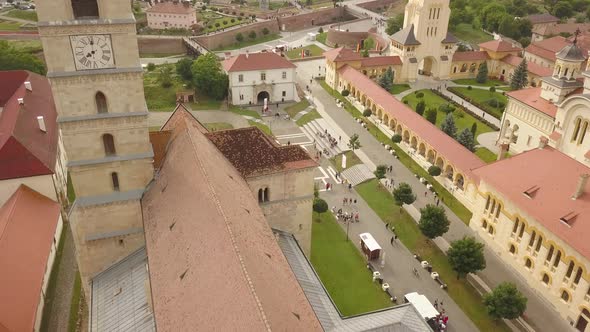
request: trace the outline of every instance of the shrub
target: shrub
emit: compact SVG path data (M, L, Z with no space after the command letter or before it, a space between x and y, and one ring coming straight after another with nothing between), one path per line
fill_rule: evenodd
M212 29L214 27L212 25L208 25L207 27L208 29Z
M236 22L235 21L235 18L231 18L230 21L232 23Z
M449 103L446 104L441 104L439 107L439 109L440 111L446 113L444 114L449 114L455 111L456 109L457 108Z
M232 15L236 15L236 11L232 11Z
M215 27L219 28L221 24L218 22L216 22L215 25Z
M417 92L416 95L417 98L422 98L424 97L424 93L422 92Z
M491 92L495 92L496 90L497 89L493 86L489 88L490 93Z
M201 8L203 11L207 9L207 6L205 5L204 4Z
M256 39L257 34L256 33L255 31L251 31L248 36L249 38L253 40Z
M423 115L426 108L426 104L425 104L424 100L420 100L416 106L416 112L420 115L422 116Z
M235 38L238 42L242 42L244 39L243 35L241 34L243 33L237 33L235 37Z
M242 21L243 18L241 17L236 18L239 20L237 21Z
M269 29L265 27L262 31L263 35L268 35L270 31L269 30Z
M468 86L467 89L468 90L472 90L472 86Z
M350 91L349 93L349 90L346 90L346 89L342 91L341 95L345 97L349 95Z
M320 198L317 198L313 200L313 206L312 204L313 210L314 212L319 213L323 213L327 211L328 209L328 205L326 201Z
M409 103L408 100L403 100L403 103L407 105Z
M239 13L240 17L243 17L245 15L243 14L245 13L241 12Z
M323 33L324 32L323 27L321 27L318 29L318 33Z
M223 22L223 25L227 25L228 23L228 21L227 20L223 20L222 24Z
M156 67L154 63L148 63L147 68L147 70L151 72L152 71L156 69Z
M441 169L437 166L433 166L435 165L428 167L428 171L429 175L434 176L439 176L441 173Z
M402 140L402 136L398 134L394 134L391 139L392 141L393 142L397 144L401 142Z
M371 116L372 113L370 109L365 109L363 113L363 116L367 117Z
M465 115L463 111L459 110L456 114L457 117L460 118L464 118Z
M378 165L375 171L374 170L374 175L378 178L376 179L381 179L385 178L385 175L387 170L387 166L383 165Z
M493 98L486 101L486 104L495 108L502 108L505 106L504 102L501 101L497 99Z

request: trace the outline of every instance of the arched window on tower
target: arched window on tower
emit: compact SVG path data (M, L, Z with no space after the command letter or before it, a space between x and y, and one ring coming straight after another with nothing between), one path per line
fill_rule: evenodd
M264 194L265 202L268 202L269 200L269 189L267 186L264 190Z
M105 155L110 156L115 155L116 153L115 147L114 140L113 136L110 134L105 134L102 136L105 153Z
M574 129L571 140L574 141L578 139L578 135L580 130L581 122L581 118L577 118L574 123Z
M119 184L118 173L114 172L110 174L112 179L113 190L118 191L120 190Z
M72 8L75 19L88 18L99 18L99 13L97 0L72 0Z
M583 121L580 131L580 136L578 140L578 144L582 144L584 140L588 127L588 121Z
M101 92L97 92L95 96L95 101L98 113L108 113L108 110L107 103L105 95Z

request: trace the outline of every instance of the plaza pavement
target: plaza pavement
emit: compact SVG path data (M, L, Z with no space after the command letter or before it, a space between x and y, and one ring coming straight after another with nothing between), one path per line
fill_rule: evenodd
M406 182L413 188L418 198L414 205L418 210L426 205L434 203L433 195L428 193L426 197L422 194L426 191L425 186L398 160L387 152L375 138L363 128L344 110L336 106L334 97L330 96L315 80L311 85L312 95L319 101L317 110L327 121L340 128L349 135L358 134L362 147L359 156L364 163L366 157L375 165L393 165L394 169L392 174L396 184ZM492 288L505 281L513 282L528 299L527 311L525 313L528 322L536 326L538 331L567 331L571 328L559 314L552 308L552 304L543 298L534 290L528 286L526 281L515 271L503 263L498 253L493 252L486 246L485 252L487 268L477 275ZM448 232L442 237L449 242L459 239L465 236L478 236L449 209L444 207L451 224ZM312 68L314 72L323 60L314 60L303 63L297 63L299 80L304 84L308 82L313 73L308 71L307 68Z

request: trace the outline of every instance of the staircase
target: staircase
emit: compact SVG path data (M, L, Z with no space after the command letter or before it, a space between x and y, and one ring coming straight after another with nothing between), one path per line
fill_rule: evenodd
M340 130L335 130L330 126L327 123L324 119L320 118L309 122L300 128L309 138L311 142L315 140L317 149L322 151L327 150L330 155L325 157L331 157L344 152L350 150L347 146L349 139L347 135ZM338 137L341 137L340 141L335 147L331 147L328 137L325 134L326 130L334 138L338 141ZM325 135L323 138L319 136L319 132Z
M369 180L375 178L375 176L371 170L364 164L360 164L351 167L343 171L342 174L343 177L348 180L348 182L355 186L361 183Z

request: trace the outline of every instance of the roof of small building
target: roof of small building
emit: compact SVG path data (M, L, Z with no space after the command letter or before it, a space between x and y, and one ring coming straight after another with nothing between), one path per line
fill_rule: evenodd
M561 36L555 36L536 42L532 43L525 49L526 53L529 53L551 61L553 63L556 59L556 54L565 47L570 44L567 39Z
M478 45L481 48L492 51L497 52L508 52L519 51L523 50L520 47L516 46L509 42L499 39L501 40L494 40L482 43Z
M551 102L545 99L541 98L541 87L536 87L534 88L530 88L507 92L506 95L531 107L537 110L554 118L557 112L557 106Z
M533 25L537 24L548 23L560 22L560 19L548 13L544 13L540 14L532 14L525 17L525 19L528 19Z
M449 32L447 32L447 34L443 40L442 39L442 43L456 43L460 41L454 36L454 35Z
M442 155L447 159L453 161L454 165L465 174L472 176L471 169L481 166L484 162L463 146L454 139L447 135L438 128L404 104L369 78L350 66L346 65L339 69L340 77L350 82L354 82L356 88L361 91L376 104L381 106L387 114L394 117L401 123L405 125L422 139L432 146L437 151L437 155Z
M366 57L361 59L361 67L383 66L394 65L399 65L403 64L399 56L378 56L374 57Z
M38 305L42 295L42 288L46 271L48 259L60 216L60 204L24 185L20 186L0 208L0 272L0 295L0 326L4 326L4 331L33 331L35 324Z
M590 259L590 226L587 222L590 218L590 182L585 185L582 195L576 199L572 199L581 175L590 173L590 168L573 159L561 152L550 147L532 149L523 153L487 165L474 170L481 180L489 185L506 197L506 199L530 216L585 257Z
M190 3L182 3L178 1L167 1L161 2L156 4L150 8L145 11L148 13L156 13L177 14L190 14L196 12L196 9L191 6Z
M317 163L312 159L304 149L297 145L280 146L272 139L264 133L257 126L237 129L225 130L207 133L206 136L228 160L245 178L282 171L313 167L317 167Z
M360 60L363 58L361 54L350 49L342 47L323 52L323 54L326 59L333 62L345 61Z
M470 61L485 60L489 59L489 54L485 51L466 51L464 52L455 52L453 55L452 61Z
M57 114L50 85L47 79L40 75L26 71L1 71L0 76L0 123L0 180L52 174L54 171L57 154L58 137ZM37 116L43 116L46 132L40 130ZM25 82L30 82L32 91L26 89ZM23 105L19 104L18 98L23 98Z
M305 331L320 331L321 326L278 245L274 236L252 191L241 175L202 132L202 127L190 113L183 109L178 109L163 128L173 132L162 167L142 198L142 206L154 313L157 330L168 331L203 330L236 331L288 330Z
M556 54L556 58L562 59L563 60L574 61L578 61L582 62L582 61L586 60L586 56L583 50L575 43L573 43L566 46L562 49Z
M532 62L527 60L527 71L532 74L541 77L551 76L552 72L551 68L544 67L538 64ZM501 61L512 66L516 67L522 62L523 58L510 54L501 59Z
M403 29L397 32L390 36L391 39L403 45L418 45L422 44L416 39L414 32L414 26L415 25L411 24L410 25Z
M295 68L296 66L291 62L285 58L273 52L263 52L259 53L251 53L241 54L222 61L222 66L226 72L230 72L277 69L290 68Z

